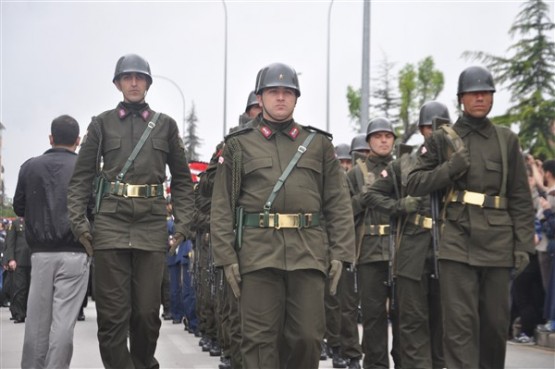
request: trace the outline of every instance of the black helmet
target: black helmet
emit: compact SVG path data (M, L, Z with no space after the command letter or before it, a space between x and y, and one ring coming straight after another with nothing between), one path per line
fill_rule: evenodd
M297 98L301 95L297 73L293 68L285 64L279 63L273 63L263 68L258 72L255 89L255 93L259 96L264 88L273 87L283 87L290 88L296 91Z
M469 92L476 92L481 91L494 92L496 91L493 80L492 74L486 69L482 67L478 66L471 66L462 71L459 77L457 95L459 96L464 93Z
M344 144L338 144L335 148L336 157L340 160L343 159L351 160L350 151L350 146L347 144L342 143Z
M393 127L391 123L387 118L379 117L371 120L368 125L367 129L366 140L367 141L373 133L380 132L391 132L396 139L397 137L393 129Z
M361 150L370 151L370 148L366 139L366 135L364 134L359 134L353 138L351 144L350 153Z
M450 122L450 118L448 108L444 104L437 101L429 101L424 103L420 109L420 113L419 117L418 126L431 126L433 119L438 118L442 119L443 121Z
M258 101L255 93L253 92L255 91L251 91L249 94L245 110L245 112L247 112L251 106L258 105Z
M145 59L138 55L134 54L128 54L121 57L117 62L114 74L113 81L114 83L123 73L140 73L147 76L148 81L149 85L152 84L152 79L151 72L149 64Z

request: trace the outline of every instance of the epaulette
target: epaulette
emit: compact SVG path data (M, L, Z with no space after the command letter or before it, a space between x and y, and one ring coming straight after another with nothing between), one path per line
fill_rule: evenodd
M303 128L308 130L311 131L320 133L324 135L330 139L331 140L333 140L333 135L330 133L325 131L318 128L317 128L310 126L302 126Z
M230 138L239 135L244 134L248 132L253 130L253 128L249 126L244 126L230 133L224 137L224 141L226 141Z

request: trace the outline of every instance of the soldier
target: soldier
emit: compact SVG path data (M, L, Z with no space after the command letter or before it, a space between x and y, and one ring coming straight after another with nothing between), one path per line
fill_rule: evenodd
M414 155L406 153L389 164L367 193L369 205L379 210L395 215L400 237L396 237L395 270L397 299L399 314L399 338L401 361L404 368L444 368L442 344L443 336L439 289L432 236L432 218L429 198L416 198L406 195L406 179L416 160ZM448 109L445 105L435 101L429 101L421 107L418 125L421 134L426 138L432 135L432 120L441 120L446 123L450 121Z
M362 161L366 160L370 152L370 148L366 139L366 134L362 133L364 134L359 134L354 137L351 142L351 146L350 153L352 160L353 165L357 164L356 163L357 159L361 159Z
M343 262L352 262L354 257L353 225L345 178L337 161L329 135L296 123L292 116L300 92L297 75L294 69L284 64L276 63L264 67L258 74L255 92L263 111L252 124L228 136L216 175L211 216L212 237L216 265L222 267L235 295L240 298L242 329L241 349L244 368L318 368L320 347L325 331L324 300L324 286L330 263L331 293L335 293ZM320 223L321 216L327 220L325 230Z
M262 111L262 109L259 104L256 95L254 91L251 91L248 96L246 107L244 113L240 115L239 120L239 127L244 125L258 116Z
M338 160L339 160L341 167L347 172L351 169L353 164L351 155L350 151L350 146L347 144L340 144L335 147L335 149L336 155Z
M190 238L190 225L194 204L192 180L176 122L168 115L153 112L144 99L152 83L150 67L146 59L134 54L129 54L119 58L112 81L124 97L116 108L102 113L92 120L82 144L69 189L68 201L73 234L85 245L93 245L95 255L95 287L99 345L103 363L106 368L154 368L159 366L154 356L161 323L159 313L161 302L161 287L168 241L166 225L166 202L164 198L164 183L167 165L170 172L175 234L169 242L174 249L185 237ZM96 177L96 191L95 225L93 230L83 215Z
M29 288L30 284L31 263L30 256L30 250L25 237L25 227L24 218L19 217L12 222L8 228L6 239L6 251L3 259L7 262L8 270L12 271L12 292L10 310L12 317L14 323L21 323L25 321Z
M512 266L519 272L524 269L533 250L534 213L526 171L517 136L507 128L494 125L487 117L492 107L495 89L492 74L482 67L473 66L463 70L459 77L457 96L463 112L452 128L435 131L420 152L416 166L408 177L407 193L411 196L423 196L442 189L446 193L442 235L439 254L440 291L444 325L444 350L446 366L450 368L504 368L509 314L509 287Z
M347 175L352 198L352 204L356 227L357 239L357 282L359 287L363 329L362 348L364 355L363 367L368 368L389 366L388 346L388 311L387 300L392 298L391 270L388 266L391 258L389 245L390 225L389 213L372 208L364 199L364 195L392 159L392 151L396 136L390 121L385 118L376 118L371 120L368 126L366 137L370 152L365 161L359 161ZM389 306L389 316L394 324L394 341L392 353L398 368L399 365L398 354L396 350L395 313L392 306Z

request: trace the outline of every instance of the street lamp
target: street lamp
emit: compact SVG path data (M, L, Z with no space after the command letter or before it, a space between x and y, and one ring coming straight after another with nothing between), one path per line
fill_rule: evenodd
M227 133L226 120L227 93L227 49L228 45L227 28L228 30L227 23L227 7L225 1L226 0L222 0L222 4L224 9L224 15L225 19L224 24L224 87L223 110L223 136L225 137Z
M183 137L185 137L186 117L186 113L185 98L182 90L176 82L169 78L164 76L159 75L155 75L152 77L157 78L159 78L167 81L171 83L172 85L176 87L180 94L182 100L183 110L183 120L182 133Z
M334 0L331 0L328 10L328 17L327 40L327 59L326 92L326 132L329 132L330 128L330 119L329 115L330 107L330 35L331 13L332 6Z

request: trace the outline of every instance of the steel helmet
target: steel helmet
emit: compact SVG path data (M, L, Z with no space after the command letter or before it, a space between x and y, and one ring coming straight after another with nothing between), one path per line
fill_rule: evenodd
M338 144L335 148L336 157L340 160L343 159L351 160L350 151L350 147L348 144L342 143L343 144Z
M457 95L459 96L464 93L469 92L487 91L492 93L496 91L492 75L488 70L482 67L478 66L471 66L462 71L459 77Z
M394 138L398 138L397 137L393 129L393 127L391 123L387 118L379 117L371 120L368 125L367 129L366 140L367 141L373 133L380 132L389 132L393 134Z
M255 91L257 95L261 94L263 89L271 87L284 87L294 89L298 98L301 95L297 73L292 67L282 63L273 63L261 69L257 76Z
M366 135L364 134L359 134L353 138L351 143L350 154L354 151L359 151L361 150L370 151L370 148L366 139Z
M152 79L151 72L149 64L145 59L138 55L134 54L128 54L121 57L117 62L114 74L113 81L114 83L123 73L140 73L147 76L148 81L149 85L152 84Z
M251 91L249 94L245 110L246 113L252 105L253 106L258 105L258 101L255 93L253 92L255 91Z
M448 109L444 104L437 101L429 101L424 103L420 109L420 113L419 117L418 126L431 126L435 118L439 118L445 121L451 122Z

